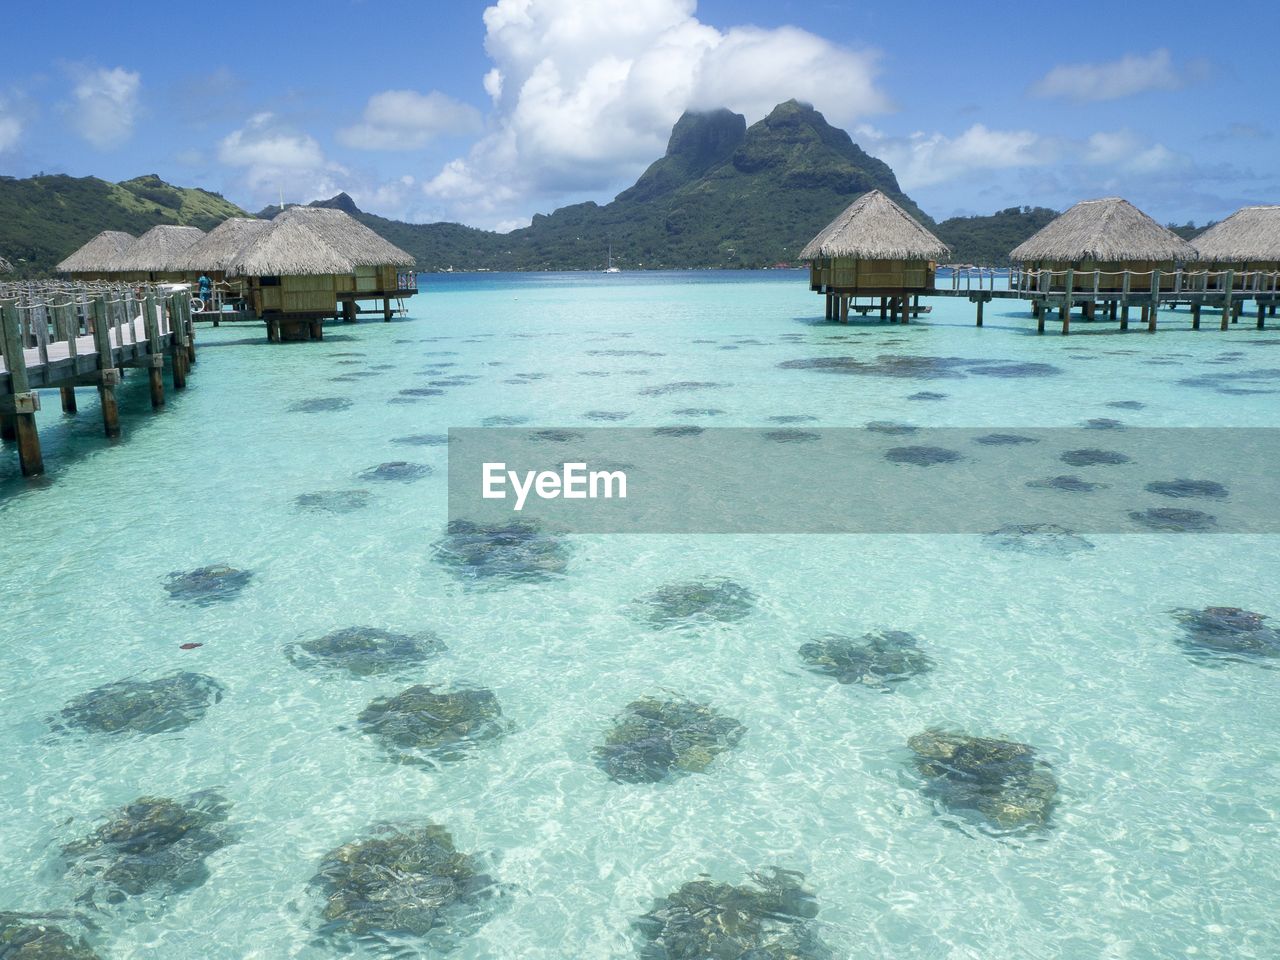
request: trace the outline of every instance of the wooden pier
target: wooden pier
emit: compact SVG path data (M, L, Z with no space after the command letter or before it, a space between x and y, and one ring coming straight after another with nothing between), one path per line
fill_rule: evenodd
M859 291L870 298L867 304L858 303L858 297L837 288L813 287L826 296L825 319L847 322L850 311L864 316L878 309L880 319L905 323L930 309L919 304L921 297L964 298L975 304L976 326L983 326L985 304L996 300L1028 300L1039 333L1044 333L1051 314L1056 311L1062 334L1068 334L1074 312L1084 321L1106 320L1117 321L1120 330L1129 330L1132 310L1138 312L1137 322L1149 332L1156 332L1161 309L1190 308L1192 329L1201 329L1203 319L1216 320L1223 331L1243 316L1253 315L1258 330L1265 329L1266 317L1275 317L1280 300L1280 271L1248 271L1188 269L1136 271L1010 270L1005 288L998 286L1004 275L990 268L968 268L952 272L950 288L940 286L904 297L897 291Z
M127 367L147 371L152 406L157 409L166 403L163 372L167 357L175 390L185 389L187 373L196 357L189 293L161 286L58 282L44 283L0 284L0 439L16 443L23 475L34 476L43 472L43 459L35 419L42 389L59 389L64 413L76 413L76 386L94 386L99 392L105 435L116 438L120 432L116 390Z

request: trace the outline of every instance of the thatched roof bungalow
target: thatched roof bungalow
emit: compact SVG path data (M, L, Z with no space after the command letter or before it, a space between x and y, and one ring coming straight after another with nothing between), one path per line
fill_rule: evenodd
M59 272L71 274L72 278L85 280L100 279L108 275L107 266L112 260L126 253L138 240L132 235L123 231L106 230L98 234L58 264L56 268Z
M266 230L259 230L226 263L227 278L246 278L248 301L257 316L288 321L280 326L285 338L302 333L301 322L336 316L341 302L344 316L354 320L357 300L383 299L385 315L390 316L390 299L411 295L417 288L405 289L400 280L400 270L412 270L415 260L343 211L323 208L294 207L278 215ZM312 337L318 329L309 324Z
M183 256L188 249L206 235L196 227L162 224L149 229L131 246L120 254L108 258L103 272L126 281L176 281L187 279Z
M13 271L12 265L4 258L0 256L0 273L9 273Z
M240 251L246 246L271 227L271 221L239 217L234 217L226 220L187 248L177 260L183 270L193 275L205 274L216 280L222 279Z
M1204 268L1214 271L1233 270L1238 273L1260 271L1265 274L1280 272L1280 205L1257 205L1243 208L1190 241L1199 253ZM1276 288L1275 278L1263 277L1260 289Z
M949 256L950 248L880 190L873 190L862 195L813 238L801 251L801 259L810 262L810 289L827 294L827 315L829 320L837 309L847 320L848 298L862 295L890 299L896 310L901 299L905 311L905 297L933 290L937 261Z
M1151 290L1151 270L1162 271L1161 289L1173 289L1175 269L1183 262L1196 260L1199 255L1194 247L1122 198L1112 197L1079 202L1010 252L1011 260L1025 271L1052 271L1060 274L1069 269L1074 270L1072 290L1091 291L1095 286L1095 272L1098 292L1116 292L1122 290L1125 271L1130 271L1130 291ZM1045 275L1029 279L1030 288L1038 291L1065 290L1065 274L1051 277Z

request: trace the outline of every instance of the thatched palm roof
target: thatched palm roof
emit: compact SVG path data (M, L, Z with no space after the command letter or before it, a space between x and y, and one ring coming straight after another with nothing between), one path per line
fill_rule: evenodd
M5 273L12 272L13 269L11 264L4 258L0 256L0 273Z
M276 217L276 221L305 223L331 245L345 254L358 266L415 266L415 260L411 255L391 243L344 211L331 208L298 206L286 209Z
M1280 261L1280 205L1259 205L1245 207L1199 235L1191 241L1202 259L1223 262L1261 261L1266 262Z
M951 249L878 189L864 194L848 207L805 246L799 257L803 260L842 257L882 260L938 260L948 257Z
M181 257L182 269L188 271L226 271L235 260L237 253L272 227L272 221L237 217L225 221L184 251Z
M412 256L390 243L343 211L325 208L293 207L278 215L270 226L237 251L227 268L227 276L298 276L355 273L358 267L394 265L413 266L415 262Z
M1070 262L1089 260L1104 262L1194 260L1199 257L1194 247L1122 198L1112 197L1079 202L1058 217L1012 251L1011 259L1017 262L1047 261Z
M147 231L127 250L108 259L104 271L115 273L142 272L183 272L182 257L186 250L206 235L202 231L192 226L158 225Z
M277 220L266 230L236 252L226 268L227 276L302 276L336 274L343 275L355 273L356 265L343 253L303 222Z
M109 261L125 253L136 242L136 238L130 234L120 231L107 230L100 233L58 264L56 269L61 272L72 273L89 273L104 272Z

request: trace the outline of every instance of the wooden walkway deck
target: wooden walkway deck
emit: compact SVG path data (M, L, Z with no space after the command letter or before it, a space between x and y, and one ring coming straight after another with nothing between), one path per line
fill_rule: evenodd
M1140 309L1140 323L1155 333L1161 308L1190 307L1192 329L1199 329L1206 308L1217 315L1222 330L1239 321L1250 301L1256 311L1256 328L1264 329L1267 316L1275 317L1280 298L1280 272L1190 269L1139 271L1012 270L1005 277L988 268L972 268L951 274L952 287L938 286L926 289L861 291L812 285L811 289L826 296L826 319L847 321L849 311L863 314L879 309L880 317L894 323L907 323L911 316L929 312L929 307L919 305L920 298L938 297L965 298L976 305L976 326L983 326L984 305L995 300L1028 300L1040 334L1045 332L1048 313L1057 309L1064 336L1069 332L1072 313L1078 307L1087 322L1102 318L1119 321L1120 330L1128 330L1131 306ZM859 296L871 297L868 304L857 303ZM1007 282L1006 289L997 289L998 279Z
M64 412L76 413L75 386L95 386L99 390L105 435L115 437L120 431L116 392L124 368L147 369L153 408L164 406L164 366L168 357L174 389L184 389L189 366L195 362L195 345L189 293L157 287L132 287L58 283L0 285L0 438L17 444L23 475L32 476L43 472L43 461L34 414L40 407L39 389L59 388Z

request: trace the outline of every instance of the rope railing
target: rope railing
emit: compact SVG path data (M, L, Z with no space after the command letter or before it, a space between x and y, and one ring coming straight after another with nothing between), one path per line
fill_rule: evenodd
M0 282L0 307L13 333L10 350L16 362L18 350L36 350L36 358L22 357L23 366L48 365L51 358L74 360L77 356L146 343L153 352L160 350L160 340L175 335L187 343L186 327L190 296L184 285L53 280Z

